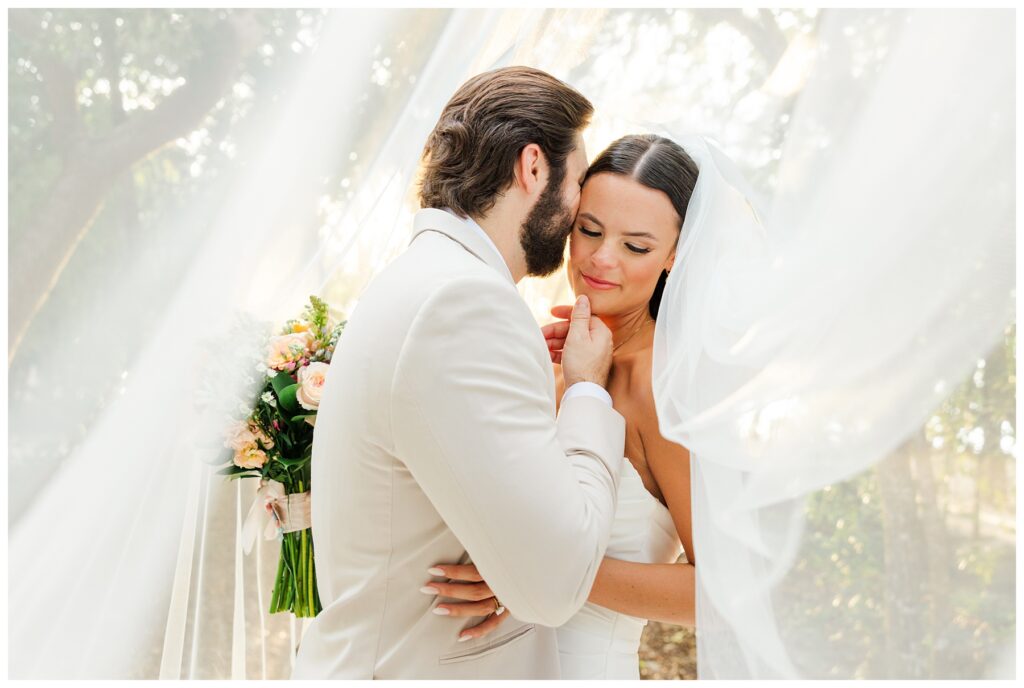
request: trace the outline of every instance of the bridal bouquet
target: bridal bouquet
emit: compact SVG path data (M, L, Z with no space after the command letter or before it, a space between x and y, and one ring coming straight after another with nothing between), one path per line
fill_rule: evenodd
M312 296L301 318L288 321L278 335L269 338L265 360L257 367L266 380L248 418L236 422L229 429L225 443L234 453L231 463L217 472L230 478L259 477L261 484L242 530L243 547L248 554L255 539L263 511L270 515L264 532L265 539L282 538L281 553L270 603L270 613L289 611L300 617L315 617L322 608L317 592L310 521L310 467L313 433L322 388L332 355L345 322L336 322L324 301Z

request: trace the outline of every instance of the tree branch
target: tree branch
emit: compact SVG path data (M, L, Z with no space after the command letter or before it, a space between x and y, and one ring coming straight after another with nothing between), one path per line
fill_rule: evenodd
M256 45L257 34L250 16L232 16L224 25L223 36L192 69L187 83L169 96L155 108L130 117L105 136L86 142L72 150L62 172L49 193L50 201L27 230L21 233L24 239L11 248L9 287L9 363L13 359L33 317L42 308L79 243L88 231L117 175L162 146L196 127L230 87L246 52Z

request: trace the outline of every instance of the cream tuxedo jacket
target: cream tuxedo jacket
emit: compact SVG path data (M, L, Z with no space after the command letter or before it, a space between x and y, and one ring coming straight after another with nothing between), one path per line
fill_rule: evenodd
M566 399L556 421L553 372L543 337L499 253L462 220L443 210L425 209L417 214L411 247L372 280L341 336L326 380L314 434L312 462L312 520L319 593L324 608L301 640L292 678L418 678L445 679L560 678L553 627L564 623L584 604L607 545L624 447L624 419L607 404L590 396ZM458 643L458 632L483 620L447 618L430 612L440 600L418 590L432 578L426 570L435 564L473 561L511 615L490 637Z

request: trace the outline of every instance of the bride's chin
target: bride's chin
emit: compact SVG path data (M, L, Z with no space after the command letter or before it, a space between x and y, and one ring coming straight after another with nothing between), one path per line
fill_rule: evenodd
M576 277L572 284L572 288L574 295L574 301L581 296L587 296L591 306L591 312L596 315L605 311L612 310L613 302L609 300L609 294L605 291L590 288L582 278Z
M598 290L584 288L576 291L575 294L576 298L583 295L587 296L590 303L591 311L592 315L599 315L608 310L610 305L607 299L607 295L602 293Z

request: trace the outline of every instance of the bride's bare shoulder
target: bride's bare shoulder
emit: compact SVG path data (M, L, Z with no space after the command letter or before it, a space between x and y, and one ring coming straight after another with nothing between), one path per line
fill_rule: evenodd
M652 367L652 348L648 347L631 353L620 365L626 369L626 375L628 382L626 391L634 405L644 409L653 408L654 403L651 377Z
M625 359L616 364L619 369L613 373L618 378L612 394L616 407L626 418L628 425L632 425L642 435L646 435L658 427L651 377L652 367L652 352L649 347L632 353Z

